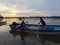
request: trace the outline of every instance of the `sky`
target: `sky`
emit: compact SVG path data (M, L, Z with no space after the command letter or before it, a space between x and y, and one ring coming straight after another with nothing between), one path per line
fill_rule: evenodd
M60 16L60 0L0 0L0 14L4 15L2 16ZM13 14L14 15L12 15L12 14Z

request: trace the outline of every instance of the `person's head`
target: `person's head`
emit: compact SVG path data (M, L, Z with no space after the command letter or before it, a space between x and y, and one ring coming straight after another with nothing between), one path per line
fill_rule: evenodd
M20 20L24 20L24 17L20 18L18 19Z
M19 18L19 20L22 20L22 18Z
M12 22L13 25L17 24L15 23L17 22Z
M42 20L42 17L40 17L40 20Z

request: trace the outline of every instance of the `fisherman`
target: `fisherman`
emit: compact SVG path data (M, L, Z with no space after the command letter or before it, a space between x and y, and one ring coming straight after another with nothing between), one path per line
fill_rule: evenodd
M42 21L40 21L44 27L46 24L45 22L42 18L41 16L40 19Z
M12 22L12 25L16 26L19 25L17 22Z
M44 30L46 25L45 21L41 18L43 17L40 17L40 22L38 22L42 24L42 30Z
M13 32L18 24L19 25L20 24L16 22L12 22L12 24L10 25L8 25L12 28Z
M23 43L25 43L25 38L24 40L25 36L25 25L24 18L20 18L20 20L22 20L21 24L20 25L21 34L20 34L22 42Z

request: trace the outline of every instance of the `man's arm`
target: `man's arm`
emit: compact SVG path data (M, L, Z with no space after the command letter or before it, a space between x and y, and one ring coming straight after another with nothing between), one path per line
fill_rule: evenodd
M37 23L40 24L42 22L40 21Z

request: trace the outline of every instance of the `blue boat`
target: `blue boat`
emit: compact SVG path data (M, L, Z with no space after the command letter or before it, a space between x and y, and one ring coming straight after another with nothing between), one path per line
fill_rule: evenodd
M35 24L24 24L25 27L24 27L26 30L26 32L34 33L47 34L60 34L60 25L45 25L45 27L41 26L43 25ZM21 27L20 28L21 24L20 24L15 27L12 26L14 25L10 25L11 30L12 30L19 31L14 29L19 29L20 31ZM37 18L35 17L29 17L30 18ZM39 18L41 17L36 17ZM43 29L42 30L42 28L43 28ZM27 18L28 18L28 17L27 17Z

